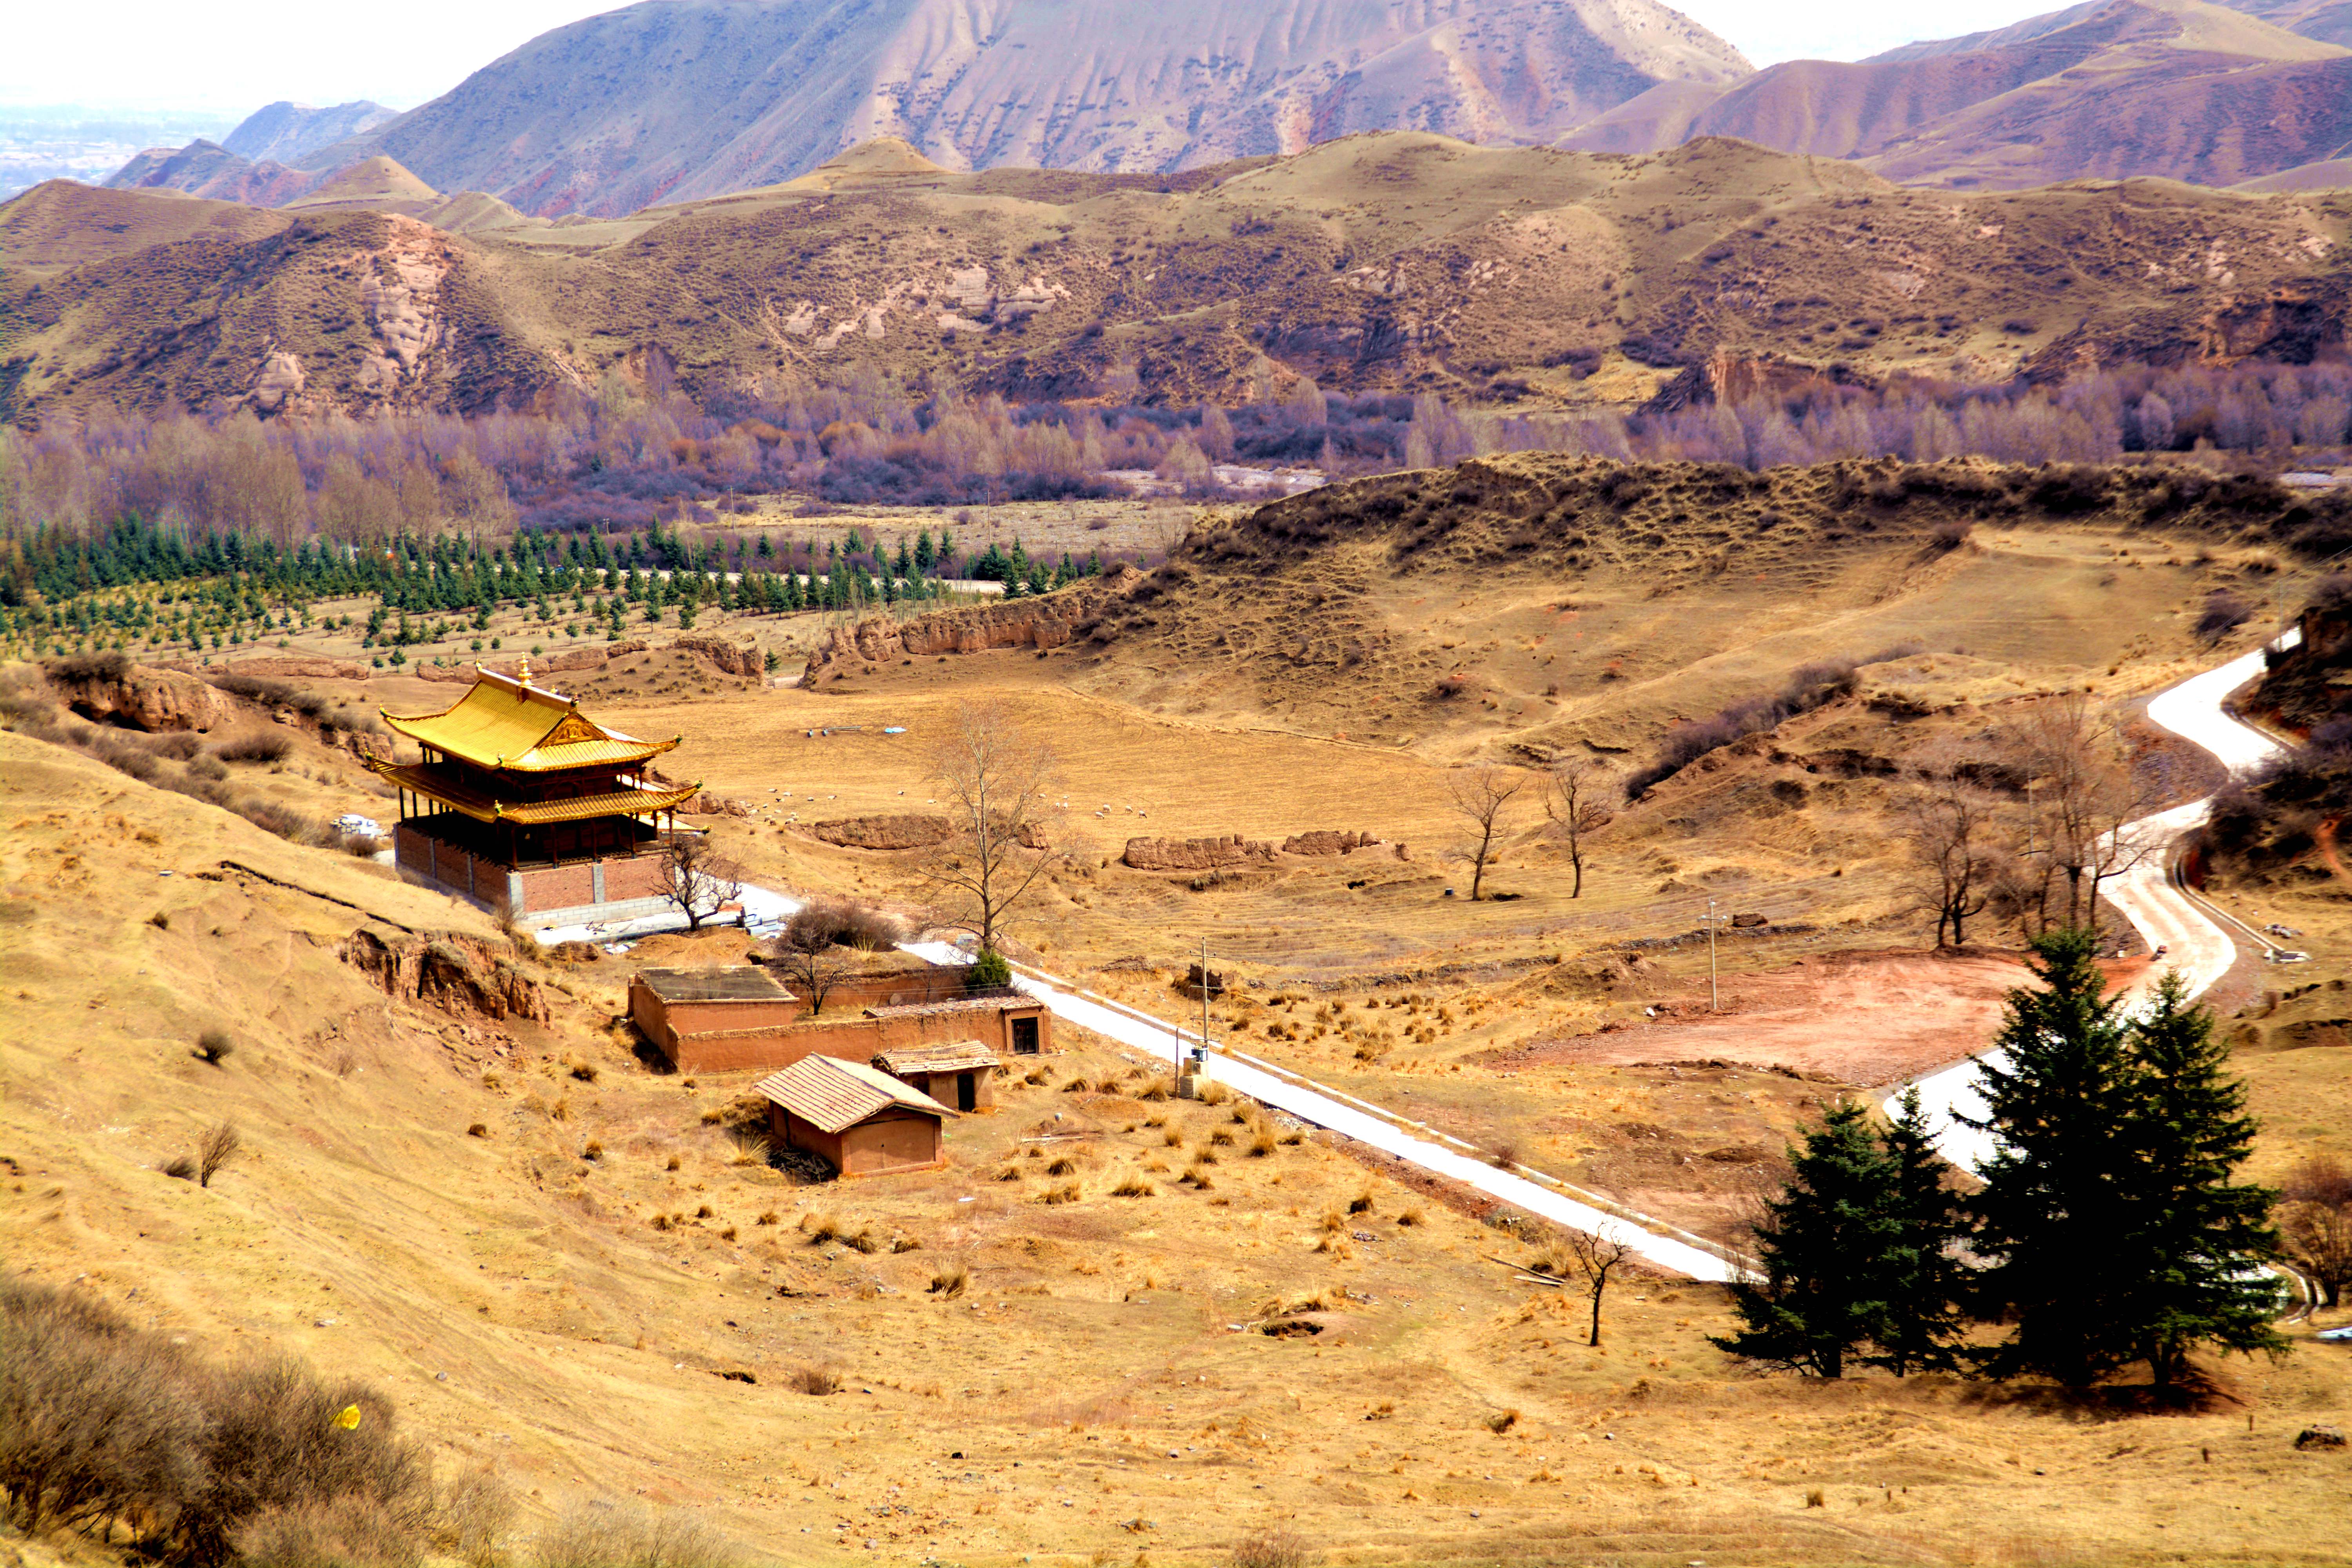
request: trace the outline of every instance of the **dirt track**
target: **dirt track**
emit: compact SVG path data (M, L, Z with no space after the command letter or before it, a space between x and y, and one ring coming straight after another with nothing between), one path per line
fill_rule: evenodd
M1894 1082L1981 1051L1999 1026L2003 996L2029 976L2012 954L1972 950L1950 953L1893 952L1842 954L1803 960L1781 971L1724 976L1721 1012L1709 1014L1705 978L1660 998L1658 1018L1646 1026L1543 1041L1494 1058L1496 1065L1591 1064L1624 1065L1712 1059L1793 1069L1867 1087ZM2111 984L2129 984L2146 965L2137 958L2107 965Z

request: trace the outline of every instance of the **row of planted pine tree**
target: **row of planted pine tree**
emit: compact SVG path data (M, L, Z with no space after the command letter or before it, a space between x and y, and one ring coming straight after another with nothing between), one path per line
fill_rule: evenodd
M1864 1106L1844 1103L1804 1133L1790 1184L1756 1226L1757 1274L1733 1287L1740 1330L1714 1342L1756 1362L1834 1378L1859 1363L1895 1373L1966 1370L1993 1377L2040 1375L2079 1389L2140 1364L2158 1389L2178 1389L2198 1348L2279 1354L2287 1345L2272 1325L2283 1303L2283 1280L2267 1267L2279 1244L2268 1218L2273 1193L2236 1179L2256 1133L2208 1010L2192 1005L2177 972L2136 1012L2105 988L2090 933L2063 930L2036 941L2032 965L2042 987L2011 992L1995 1054L1982 1063L1984 1114L1967 1122L1997 1140L1978 1190L1966 1193L1938 1153L1915 1089L1888 1125L1874 1129Z

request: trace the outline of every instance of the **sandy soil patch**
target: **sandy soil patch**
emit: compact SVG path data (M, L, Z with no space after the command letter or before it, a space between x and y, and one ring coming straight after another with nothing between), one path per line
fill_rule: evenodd
M2004 996L2030 977L2015 955L1972 950L1956 952L1834 954L1805 959L1777 972L1723 975L1720 1011L1709 1013L1706 980L1683 984L1658 1003L1654 1020L1633 1026L1545 1040L1493 1058L1494 1065L1517 1067L1571 1063L1629 1065L1710 1059L1785 1068L1872 1086L1897 1081L1982 1051L1999 1026ZM2107 965L2111 983L2127 985L2147 965L2136 958Z

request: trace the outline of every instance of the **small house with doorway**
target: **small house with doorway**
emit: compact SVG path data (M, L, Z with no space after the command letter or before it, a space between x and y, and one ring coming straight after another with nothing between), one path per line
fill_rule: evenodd
M946 1164L942 1124L953 1112L936 1100L874 1066L812 1054L758 1082L755 1089L770 1102L771 1138L785 1147L814 1153L829 1162L845 1178L940 1169Z
M1002 1065L995 1055L976 1039L885 1050L873 1058L873 1065L960 1113L986 1113L993 1111L993 1080Z

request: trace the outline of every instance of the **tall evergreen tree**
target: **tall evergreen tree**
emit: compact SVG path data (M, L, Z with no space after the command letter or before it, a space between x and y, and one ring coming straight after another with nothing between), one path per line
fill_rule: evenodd
M2214 1037L2212 1014L2190 1003L2185 983L2176 971L2164 976L2146 1014L2135 1022L2130 1037L2139 1069L2138 1104L2119 1141L2137 1154L2139 1169L2128 1186L2138 1255L2128 1316L2138 1333L2137 1349L2158 1388L2176 1386L2188 1370L2190 1348L2209 1342L2230 1352L2282 1353L2287 1343L2270 1325L2280 1306L2280 1281L2263 1266L2280 1246L2268 1216L2276 1193L2232 1179L2252 1150L2255 1124L2243 1114L2245 1086L2224 1074L2228 1048Z
M1995 1135L1998 1148L1980 1173L1987 1184L1974 1200L1974 1249L1986 1265L1976 1276L1978 1316L2015 1322L2010 1340L1985 1354L1984 1368L1996 1376L2039 1373L2072 1387L2085 1387L2139 1354L2144 1335L2129 1316L2141 1242L2135 1235L2136 1153L2126 1141L2138 1111L2138 1072L2128 1044L2129 1025L2095 964L2093 934L2063 928L2033 939L2031 966L2043 985L2011 991L1996 1051L1980 1064L1985 1115L1968 1123Z
M1864 1359L1901 1377L1916 1371L1951 1370L1958 1364L1954 1344L1960 1331L1963 1268L1953 1250L1963 1231L1960 1199L1945 1183L1949 1165L1937 1152L1916 1087L1906 1089L1899 1112L1879 1137L1887 1165L1888 1250L1884 1257L1885 1311L1874 1334L1878 1350Z
M1754 1233L1761 1277L1735 1281L1731 1290L1742 1330L1710 1342L1737 1355L1829 1378L1843 1377L1847 1357L1876 1334L1888 1311L1879 1264L1895 1240L1887 1199L1893 1169L1858 1104L1842 1104L1804 1133L1805 1148L1790 1152L1792 1176L1783 1194L1766 1203L1766 1215Z

